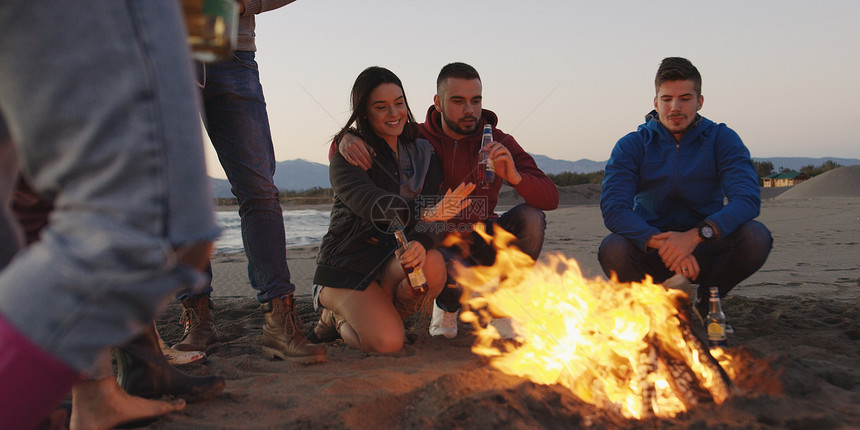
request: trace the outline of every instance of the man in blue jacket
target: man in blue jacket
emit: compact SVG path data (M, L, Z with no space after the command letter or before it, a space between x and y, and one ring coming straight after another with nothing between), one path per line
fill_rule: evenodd
M606 276L616 276L619 282L641 281L649 274L658 284L675 274L682 274L699 285L699 311L702 315L707 308L707 287L718 286L721 297L761 267L771 250L772 238L769 229L753 219L759 215L761 201L757 177L749 152L737 134L725 125L712 122L696 113L702 108L701 77L694 65L685 58L669 57L662 61L656 73L654 111L647 115L645 123L618 141L606 166L601 199L601 208L605 225L612 233L603 240L597 256Z

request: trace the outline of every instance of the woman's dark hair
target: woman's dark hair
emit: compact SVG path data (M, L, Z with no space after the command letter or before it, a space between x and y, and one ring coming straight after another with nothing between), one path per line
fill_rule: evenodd
M362 71L356 79L351 92L351 103L352 112L346 124L334 137L334 141L339 142L348 131L356 134L368 143L373 139L377 138L367 118L368 103L372 92L380 85L390 83L397 85L403 92L404 101L407 111L407 118L402 137L411 140L417 137L417 127L406 97L405 91L399 78L391 71L383 67L371 66ZM351 129L354 123L356 128Z

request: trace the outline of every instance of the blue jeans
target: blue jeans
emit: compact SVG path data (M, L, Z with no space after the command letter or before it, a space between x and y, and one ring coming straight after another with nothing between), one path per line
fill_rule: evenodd
M248 273L251 286L258 291L257 298L260 303L295 292L286 258L286 244L283 215L273 178L276 163L266 106L254 52L235 51L231 60L213 65L198 64L198 83L202 86L203 116L205 126L238 202L244 248L248 261ZM177 298L182 299L191 296L185 292ZM211 284L203 294L209 294L212 290Z
M700 267L700 273L696 282L699 286L699 297L707 298L707 287L717 286L723 297L735 286L758 270L765 262L771 249L773 240L770 231L760 222L753 220L743 224L733 233L723 238L700 244L693 253ZM598 259L605 274L610 277L615 274L620 282L638 282L644 279L646 274L650 275L656 283L660 283L674 275L663 263L656 250L644 251L639 248L630 240L620 235L612 233L601 242L598 254Z
M507 211L497 219L485 221L487 232L493 233L493 224L497 224L505 230L513 234L517 239L511 243L535 260L539 257L544 241L546 225L546 217L544 211L524 203L518 205ZM477 233L470 233L473 236L468 256L458 256L456 251L442 247L440 251L448 264L455 259L466 266L482 265L489 266L494 263L496 252L492 245L477 237ZM436 299L436 305L446 312L454 312L460 309L460 297L462 290L456 284L450 271L447 279L446 286Z
M149 324L178 288L202 282L202 273L178 262L190 246L211 241L218 235L204 162L196 92L180 8L176 0L97 0L81 3L54 0L36 1L0 1L0 106L11 134L11 141L0 137L0 154L8 154L7 146L15 144L21 171L36 192L54 201L55 209L40 241L19 252L0 274L0 314L22 334L71 367L84 372L112 346L125 343ZM17 244L3 241L0 247L8 251Z

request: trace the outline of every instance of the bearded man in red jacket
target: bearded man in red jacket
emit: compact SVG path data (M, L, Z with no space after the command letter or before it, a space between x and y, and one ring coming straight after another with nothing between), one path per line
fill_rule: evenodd
M419 125L420 136L431 143L443 166L446 187L452 188L461 183L479 183L480 168L478 162L484 124L490 124L493 130L493 141L489 146L489 155L495 166L496 179L487 189L477 188L469 198L473 201L465 210L445 226L446 233L458 233L469 245L468 249L439 249L448 261L457 259L467 265L492 265L496 252L473 232L475 223L484 223L488 232L493 233L493 223L498 225L515 236L514 244L536 261L542 249L546 224L544 211L555 209L560 201L557 187L537 166L534 160L512 137L497 128L498 118L494 112L482 108L482 84L478 71L468 64L457 62L442 67L437 79L437 93L434 97L434 105L429 107L424 123ZM430 335L443 335L449 338L456 337L460 290L449 275L448 286L436 300L430 327ZM349 136L331 148L338 151L353 164L369 170L375 156L359 137ZM495 211L503 180L507 183L526 201L498 215Z

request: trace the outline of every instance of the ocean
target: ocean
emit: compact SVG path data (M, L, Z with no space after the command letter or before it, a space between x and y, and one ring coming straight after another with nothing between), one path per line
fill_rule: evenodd
M328 229L330 211L309 210L284 210L283 214L286 237L286 244L287 248L313 244L318 244ZM243 247L240 218L237 211L216 211L216 221L223 229L221 235L215 244L215 253L231 253L243 251Z

